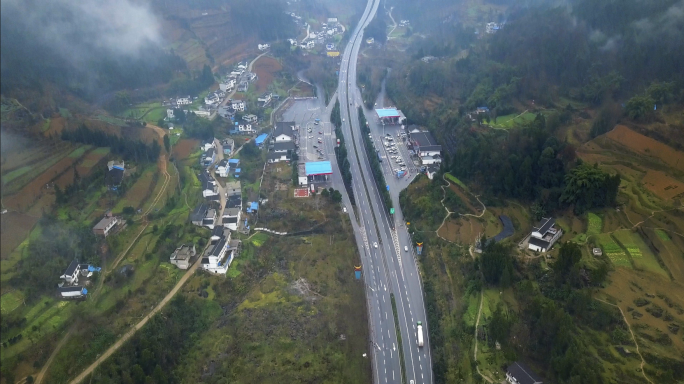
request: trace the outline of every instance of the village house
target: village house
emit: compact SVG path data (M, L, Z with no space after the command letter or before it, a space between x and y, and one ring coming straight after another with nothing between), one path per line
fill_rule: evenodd
M494 22L490 22L486 24L486 33L491 34L495 33L500 30L500 26L496 23Z
M258 48L260 51L264 51L270 48L270 45L268 44L258 44Z
M202 226L202 224L203 220L206 215L208 210L208 206L206 204L202 203L197 206L190 215L190 220L192 224L198 226Z
M210 229L214 229L217 217L217 213L215 209L211 208L209 209L208 209L202 222L202 226L208 227Z
M199 182L202 186L202 191L203 197L207 197L214 196L218 194L218 187L215 180L213 178L208 172L204 171L198 177Z
M409 134L409 139L414 151L420 158L423 165L427 165L441 163L441 145L439 145L433 135L429 131L413 132Z
M207 149L202 155L200 159L202 165L206 167L207 166L211 165L215 160L216 153L215 148L211 147L211 148Z
M233 110L242 112L244 111L246 106L244 101L242 100L231 100L231 105L233 109Z
M114 216L109 216L101 219L93 228L93 234L107 237L112 229L118 224L118 219Z
M211 116L211 112L208 111L203 109L199 109L201 110L197 110L189 111L189 112L194 114L199 117L208 118Z
M121 161L109 161L107 165L108 169L106 176L106 183L110 190L117 190L121 183L124 177L125 173L125 165L123 160Z
M228 159L222 159L216 166L216 171L219 175L219 177L224 177L222 178L228 177L229 173Z
M256 132L257 131L253 128L252 124L239 124L238 127L238 132L242 134L251 134Z
M234 117L236 112L232 108L232 106L219 106L218 109L218 113L221 117L229 119Z
M233 260L234 250L229 251L230 233L228 230L222 235L202 258L201 263L201 267L206 271L217 274L225 274Z
M233 208L226 208L223 213L222 218L222 222L224 227L234 231L238 229L239 222L241 217L241 208L235 207Z
M229 80L223 82L219 84L219 88L221 91L228 92L233 91L231 90L235 87L236 81L233 79L227 79Z
M269 104L271 100L273 95L272 92L266 92L257 98L258 101L263 103L262 106L264 107L268 104Z
M288 39L288 41L291 45L292 46L297 46L298 42L296 39Z
M251 82L257 80L258 76L257 77L256 73L250 72L247 75L247 80Z
M226 208L235 208L242 209L242 204L241 187L239 181L232 182L226 183L225 193L226 195Z
M291 161L291 153L295 151L296 149L295 143L291 141L286 141L284 142L276 142L273 146L272 151L269 153L268 160L271 163L276 163L282 161Z
M258 119L258 118L256 115L252 114L247 114L242 117L242 118L245 122L250 123L256 123Z
M81 286L64 286L62 287L58 287L58 291L61 297L67 299L73 299L82 298L87 295L88 292L86 288Z
M529 237L528 248L533 251L545 253L550 250L556 241L561 237L563 233L562 229L555 227L555 219L551 218L543 218L538 227L534 227Z
M170 257L170 263L176 265L180 269L185 270L189 268L192 258L196 255L196 250L195 245L187 245L183 244L174 251Z
M293 141L295 136L294 134L295 124L294 122L276 122L273 137L276 143L280 142L284 142Z
M237 88L237 91L240 92L246 92L249 88L249 83L246 81L241 81Z
M192 98L189 96L185 97L181 97L176 99L176 102L177 106L188 105L192 103Z
M72 260L72 261L67 268L64 273L60 277L60 279L63 279L67 285L73 285L78 283L78 278L81 267L77 260Z
M167 116L167 120L174 120L175 118L174 114L174 110L172 109L168 109L166 110Z
M511 384L543 384L540 378L530 369L522 363L518 362L515 362L509 366L506 371L506 381Z

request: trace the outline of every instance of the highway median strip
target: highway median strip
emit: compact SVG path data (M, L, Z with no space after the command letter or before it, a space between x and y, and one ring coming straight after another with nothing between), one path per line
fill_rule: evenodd
M400 359L401 367L401 375L402 383L406 383L406 379L404 373L406 372L401 333L399 325L399 321L397 308L395 298L393 293L390 293L392 309L393 313L395 327L395 331L397 336L397 341Z

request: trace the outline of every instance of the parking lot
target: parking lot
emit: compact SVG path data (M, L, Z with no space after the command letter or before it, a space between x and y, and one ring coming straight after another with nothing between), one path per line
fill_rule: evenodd
M330 153L334 151L331 142L332 128L330 123L320 121L320 116L322 110L319 99L309 99L305 100L297 100L283 115L283 121L294 121L300 128L296 132L299 137L299 148L297 152L301 162L305 162L328 160Z

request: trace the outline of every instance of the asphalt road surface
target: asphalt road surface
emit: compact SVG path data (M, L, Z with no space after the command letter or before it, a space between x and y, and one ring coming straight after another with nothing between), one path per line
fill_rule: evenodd
M383 207L379 191L373 180L359 125L357 108L362 102L356 83L356 62L359 50L363 42L363 30L373 18L379 5L379 0L369 0L360 22L352 34L342 57L337 97L340 101L343 133L345 137L353 178L353 192L357 207L356 211L348 209L355 230L357 245L360 250L368 303L374 378L375 383L401 383L401 376L405 375L407 384L432 383L432 375L428 325L424 308L422 286L410 239L399 208L398 195L400 189L406 187L415 173L402 179L395 178L391 164L383 161L395 211L393 216ZM416 321L423 321L425 347L417 347ZM403 348L405 372L402 373L396 329L400 331ZM378 130L373 113L369 111L367 117L377 143ZM395 295L399 323L394 321L390 297L390 293ZM339 189L343 189L340 176L335 174L332 181ZM406 162L410 162L405 147L401 154ZM350 208L348 197L345 192L343 203Z

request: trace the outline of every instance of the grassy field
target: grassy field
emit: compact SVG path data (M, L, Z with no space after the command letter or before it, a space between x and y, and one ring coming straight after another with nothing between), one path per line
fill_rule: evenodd
M603 226L603 222L601 217L594 213L589 212L587 215L588 224L587 229L587 235L589 236L598 235L602 230Z
M151 194L160 179L164 179L160 176L154 177L157 173L156 164L148 167L126 193L123 198L119 200L113 210L115 212L121 212L125 206L131 206L135 208L141 208L143 204Z
M660 274L667 277L667 274L660 266L654 255L638 234L628 230L624 230L614 232L613 236L627 252L630 256L634 263L634 268Z
M614 240L610 234L601 234L597 236L597 240L601 247L604 253L611 261L616 267L620 267L631 268L632 266L631 262L629 257L624 251Z
M497 117L496 121L491 120L490 125L495 128L502 128L506 129L515 127L523 124L528 123L534 120L537 114L527 111L521 114L517 113L511 114Z
M450 181L454 183L463 189L467 191L467 189L466 185L453 175L452 174L447 172L446 174L445 172L445 177Z

